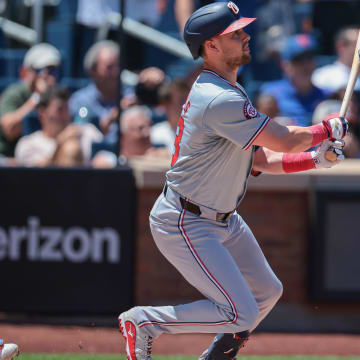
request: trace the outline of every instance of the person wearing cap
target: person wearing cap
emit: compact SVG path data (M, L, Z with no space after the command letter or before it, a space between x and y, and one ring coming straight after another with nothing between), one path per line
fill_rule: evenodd
M312 76L312 81L314 85L330 94L332 94L341 89L346 87L350 74L354 53L359 31L358 27L351 26L349 27L345 27L338 31L335 37L335 47L337 58L333 63L323 66L315 70ZM360 91L360 80L358 79L355 85L354 91Z
M16 144L22 133L23 121L29 114L35 110L42 94L55 85L57 81L57 71L61 61L61 56L59 51L53 45L46 43L40 43L30 48L25 55L22 66L20 70L20 76L21 82L11 85L5 89L1 96L0 109L0 154L9 157L13 157Z
M203 57L204 69L192 86L178 122L170 169L166 172L166 182L162 193L155 202L150 214L150 227L155 242L160 251L188 282L202 293L204 298L198 301L174 306L137 306L119 315L119 325L126 342L126 351L129 359L150 360L152 340L163 334L198 333L218 333L213 342L199 357L203 360L230 360L235 358L239 349L244 346L251 333L272 309L282 294L282 284L273 272L250 229L236 210L245 195L247 181L250 173L286 174L319 168L331 167L343 159L341 140L347 132L347 121L343 118L332 118L310 127L286 126L279 124L257 110L252 104L245 90L236 80L239 67L251 62L250 37L244 28L256 19L242 16L239 8L232 1L211 4L200 8L191 15L184 28L184 39L194 59ZM334 151L335 158L332 163L324 157L327 150ZM311 152L304 151L315 145L321 145Z
M288 38L281 53L281 64L284 74L284 79L264 83L260 88L260 92L274 96L278 103L280 115L293 119L293 124L300 126L307 126L311 125L312 114L319 102L325 99L326 95L323 91L312 84L311 78L315 68L314 54L316 47L315 41L309 34L296 34Z

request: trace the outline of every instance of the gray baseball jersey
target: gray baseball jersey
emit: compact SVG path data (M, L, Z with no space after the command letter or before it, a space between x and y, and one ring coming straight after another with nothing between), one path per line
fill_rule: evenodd
M172 161L172 167L167 173L167 180L170 187L193 202L223 212L228 212L235 209L245 194L247 179L252 167L253 149L252 143L269 121L269 117L256 111L248 98L244 89L237 83L235 87L212 71L204 70L193 85L188 98L184 106L179 122Z

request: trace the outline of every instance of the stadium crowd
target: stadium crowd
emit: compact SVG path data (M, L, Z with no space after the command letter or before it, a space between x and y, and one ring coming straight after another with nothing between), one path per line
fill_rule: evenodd
M120 50L118 32L112 27L107 39L96 41L96 30L105 20L107 12L119 12L119 1L91 1L78 0L76 17L82 52L78 57L82 60L82 69L78 71L87 77L87 85L68 89L62 84L61 69L66 60L66 55L49 42L42 42L30 47L24 57L18 75L18 82L9 84L2 90L0 101L0 166L61 166L65 167L84 166L107 168L125 164L127 160L135 156L170 159L178 119L193 81L202 69L201 63L195 62L183 67L183 73L174 75L147 55L150 46L127 35ZM359 27L353 24L337 27L333 37L333 52L326 56L322 56L321 40L323 35L321 29L314 26L314 3L310 1L256 1L247 9L259 18L251 30L254 64L239 70L239 82L250 88L251 99L259 111L267 114L275 121L303 126L320 121L325 115L338 112L349 74ZM155 28L171 11L178 30L174 36L180 38L187 17L195 8L213 1L175 0L154 0L145 2L133 1L127 3L127 15ZM349 157L360 157L360 135L358 99L355 91L347 116L351 123L351 132L346 140L345 154ZM124 68L133 70L137 75L137 83L131 86L120 83L120 74ZM260 66L264 76L258 75ZM360 90L360 81L354 90Z

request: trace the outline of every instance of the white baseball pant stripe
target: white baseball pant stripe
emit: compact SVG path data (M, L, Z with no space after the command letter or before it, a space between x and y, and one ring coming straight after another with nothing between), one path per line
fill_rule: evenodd
M155 242L162 253L178 270L188 282L200 291L206 299L174 306L145 306L137 307L135 313L139 325L149 335L155 338L164 333L233 333L254 329L273 307L281 295L282 287L280 282L272 271L252 233L242 218L236 212L226 224L200 217L182 209L177 193L168 188L166 197L162 194L155 203L150 216L150 225Z

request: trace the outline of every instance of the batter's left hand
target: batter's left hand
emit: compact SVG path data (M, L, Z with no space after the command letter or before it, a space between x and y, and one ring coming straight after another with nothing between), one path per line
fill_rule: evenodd
M322 122L328 133L330 139L338 140L343 139L348 132L349 126L349 124L346 118L338 116L338 114L330 114L327 118L322 121Z
M311 154L317 169L324 168L330 168L337 164L341 161L345 159L345 157L343 154L344 141L342 140L330 141L332 140L324 140L316 150L311 152Z

